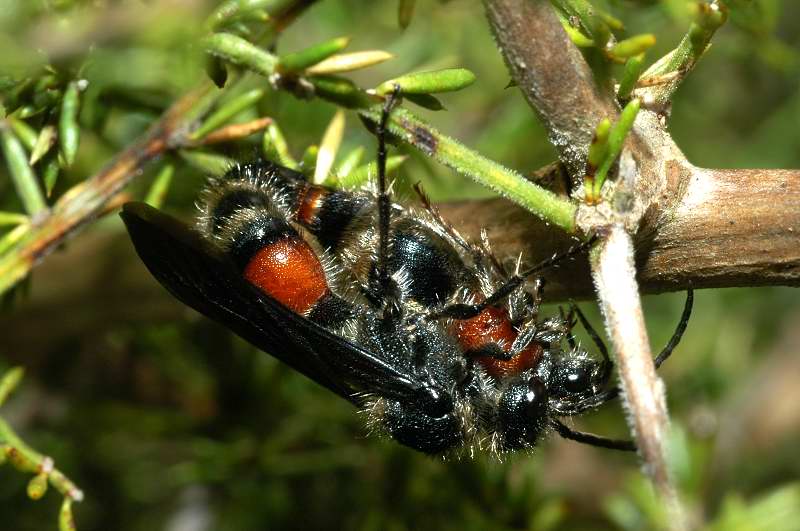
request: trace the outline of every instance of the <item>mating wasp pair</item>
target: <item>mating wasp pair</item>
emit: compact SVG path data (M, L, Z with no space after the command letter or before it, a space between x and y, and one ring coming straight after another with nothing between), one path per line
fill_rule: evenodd
M588 249L586 242L527 270L510 270L492 255L487 241L469 242L443 220L420 192L422 207L405 207L391 200L386 181L386 124L397 94L388 96L378 129L378 186L357 191L338 190L308 183L302 174L264 160L238 165L221 177L211 180L201 197L201 214L194 229L144 203L125 204L122 215L138 254L156 279L182 302L227 327L257 347L349 401L366 413L369 427L421 452L440 455L484 449L497 453L534 447L549 430L579 442L620 450L635 450L634 444L575 431L559 420L594 409L617 396L617 388L608 385L613 367L605 347L578 309L546 319L539 315L544 279L536 275ZM575 343L571 332L578 317L597 344L601 356L599 360ZM690 292L681 322L656 364L668 357L686 327L693 299Z

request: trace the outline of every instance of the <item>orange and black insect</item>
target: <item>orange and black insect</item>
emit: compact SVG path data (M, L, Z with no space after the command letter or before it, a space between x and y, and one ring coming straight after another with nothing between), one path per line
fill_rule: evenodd
M575 431L559 420L600 406L618 394L608 383L613 367L605 348L576 307L568 316L540 317L539 306L543 279L533 276L587 248L584 243L527 270L510 272L490 253L488 243L471 244L443 221L423 197L423 208L406 207L392 201L387 190L385 171L385 125L396 97L388 98L378 131L378 181L376 190L342 191L308 183L302 174L264 160L235 166L224 176L211 180L201 197L201 214L194 229L145 204L125 204L122 215L137 252L150 271L175 297L367 412L370 427L428 455L486 448L496 453L534 447L548 430L584 443L620 450L633 450L633 444ZM571 332L576 314L597 342L602 358L597 359L574 343ZM680 324L657 364L667 357L682 336L691 308L691 292Z

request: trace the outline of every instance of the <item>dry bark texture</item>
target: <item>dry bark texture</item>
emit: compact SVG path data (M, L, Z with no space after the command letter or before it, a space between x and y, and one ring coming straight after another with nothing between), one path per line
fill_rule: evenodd
M614 118L619 109L611 97L596 87L591 69L563 30L549 2L502 2L486 2L486 10L498 45L505 58L510 73L522 90L523 94L545 123L552 143L560 153L560 157L573 175L581 172L585 163L586 153L596 124L605 117ZM553 73L546 76L539 75L546 71ZM518 43L527 43L521 48Z
M695 287L706 288L776 285L800 286L800 170L714 170L674 165L667 168L668 190L674 190L679 200L658 202L647 212L634 238L638 280L643 293L655 293L682 290L691 282ZM523 209L503 199L488 199L439 205L442 215L468 237L477 238L481 229L486 229L496 254L501 257L522 255L526 262L534 263L565 249L576 241L570 236L555 230ZM546 297L554 301L571 297L584 299L594 297L594 292L586 261L568 263L548 272Z

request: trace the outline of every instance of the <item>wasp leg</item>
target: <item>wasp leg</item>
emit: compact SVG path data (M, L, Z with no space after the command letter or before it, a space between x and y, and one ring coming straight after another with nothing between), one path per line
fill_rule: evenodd
M391 112L399 100L399 86L395 86L394 90L388 94L384 103L377 130L378 148L377 158L378 174L378 230L379 238L378 265L380 300L384 299L390 290L390 278L388 268L389 254L388 250L391 209L391 200L386 181L386 165L387 151L386 147L387 125Z
M594 329L578 306L573 303L570 303L570 313L574 312L594 343L595 343L603 358L603 372L602 381L604 385L610 378L613 367L613 363L610 358L606 345Z
M576 323L575 316L573 309L571 308L569 313L565 315L563 308L559 305L559 312L561 317L563 321L567 323L566 338L569 345L572 350L576 350L577 346L574 334L571 333Z
M527 311L532 320L538 320L539 314L539 310L543 301L545 281L543 278L539 277L533 283L533 288L530 293L531 297L530 301L528 302Z
M572 416L580 414L590 410L596 409L606 403L618 397L620 392L619 387L615 387L601 392L585 400L571 404L567 407L559 407L555 409L556 414L563 416Z
M637 448L634 442L629 440L622 440L612 439L584 432L573 430L558 420L552 418L552 426L559 434L563 438L576 441L585 444L610 449L624 451L631 451L635 452Z
M693 304L693 289L690 285L687 290L687 296L682 314L678 325L669 342L668 343L655 359L654 363L656 368L659 368L664 361L669 357L674 349L679 343L685 331L692 312Z
M481 303L471 304L458 303L449 305L436 312L431 312L430 319L450 318L461 320L472 318L479 314L486 308L494 305L503 300L523 284L527 278L536 273L554 266L561 262L586 250L594 244L597 237L593 237L589 240L573 246L563 253L556 254L523 272L512 276L491 295Z
M518 335L512 344L508 354L510 359L519 354L526 349L534 339L538 331L535 320L531 319L523 326Z

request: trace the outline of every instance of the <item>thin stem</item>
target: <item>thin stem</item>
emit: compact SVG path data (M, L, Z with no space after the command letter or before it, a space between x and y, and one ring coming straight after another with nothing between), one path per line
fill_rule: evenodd
M675 49L670 52L650 67L640 78L642 83L647 84L650 79L655 80L664 79L666 82L657 82L645 91L651 100L658 104L664 104L670 101L673 94L693 69L703 54L707 50L711 40L717 29L722 26L727 19L727 8L724 2L717 0L710 3L697 3L696 8L698 12L689 30Z
M396 109L390 119L389 129L391 133L434 159L479 183L495 191L546 221L555 225L570 233L575 232L575 220L576 206L571 202L527 180L521 175L491 160L468 148L456 140L441 133L405 109ZM361 115L376 124L380 113L377 109L360 110Z
M672 529L685 529L684 514L667 465L667 452L668 418L664 385L656 373L646 329L636 277L632 239L621 225L613 225L609 230L592 259L592 270L598 297L609 335L617 353L617 361L624 402L629 413L628 420L644 463L644 471L651 479L670 512Z
M582 177L588 148L596 126L604 117L615 121L618 110L611 90L598 89L591 70L578 49L569 38L549 1L511 0L484 0L488 20L512 77L530 104L538 113L548 130L552 142L573 178Z
M36 264L77 230L103 210L104 206L114 197L137 175L144 164L168 150L176 148L187 142L184 133L195 119L206 111L217 96L206 89L188 94L169 109L144 138L123 152L98 173L65 193L53 207L51 215L30 229L16 246L0 258L0 294L12 287L16 282L25 277Z
M81 501L84 495L82 491L58 469L52 466L52 460L29 447L16 433L4 419L0 418L0 443L6 445L4 450L9 459L17 466L36 474L46 472L50 483L55 488L64 496L77 501Z
M4 455L17 469L36 474L37 476L44 475L53 486L66 497L72 500L80 501L84 498L82 491L60 471L54 467L52 459L41 454L27 445L4 419L0 418L0 449ZM0 379L0 406L4 403L9 394L12 393L23 377L24 371L21 367L15 367L6 372Z

